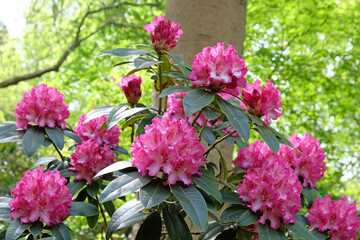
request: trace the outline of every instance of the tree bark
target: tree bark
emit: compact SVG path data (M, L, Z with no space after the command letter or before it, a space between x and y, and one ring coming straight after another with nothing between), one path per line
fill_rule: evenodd
M237 51L238 55L241 56L243 52L243 44L245 36L246 8L246 0L168 0L166 11L166 18L172 21L179 22L184 32L176 47L171 51L174 53L179 53L183 54L185 63L191 65L195 55L200 52L207 46L215 46L218 42L222 42L233 45ZM217 146L227 163L228 169L231 169L233 157L233 147L229 147L225 142ZM217 151L212 151L209 159L218 165L218 161L219 157ZM153 104L157 103L157 92L153 90ZM190 225L192 231L201 231L194 225ZM197 240L198 235L192 237Z

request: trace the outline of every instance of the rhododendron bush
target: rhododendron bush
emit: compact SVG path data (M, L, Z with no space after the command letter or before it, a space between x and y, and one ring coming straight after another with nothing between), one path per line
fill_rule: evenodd
M71 239L71 219L75 216L86 217L90 229L101 223L100 234L102 238L110 239L119 238L188 240L193 238L208 239L314 239L356 239L360 224L355 205L345 196L338 201L332 200L329 194L324 199L316 189L316 183L323 177L326 170L325 155L318 140L306 133L294 134L288 139L271 127L274 120L281 120L282 116L280 92L270 80L249 82L246 75L251 66L246 66L245 61L239 57L233 46L222 43L206 47L195 56L191 66L184 63L181 55L170 53L183 33L179 24L156 16L152 24L148 24L143 28L150 33L151 46L140 45L135 48L118 48L105 52L100 56L110 56L127 59L117 65L129 64L133 69L125 76L121 76L120 90L125 94L127 102L112 106L96 106L89 112L82 115L74 128L65 121L69 116L68 106L64 101L64 96L55 89L44 84L35 87L25 94L15 110L17 122L5 122L0 125L0 143L22 140L24 151L30 157L41 147L54 147L58 156L44 156L34 163L34 170L28 170L8 196L0 198L0 220L8 222L10 227L2 234L7 240L20 238L39 239L52 236L58 239ZM141 84L145 81L153 81L155 89L159 91L158 107L148 106L141 103ZM225 159L220 155L219 161L209 162L209 152L220 151L218 144L224 141L237 149L237 158ZM124 139L120 132L127 128L131 131L130 139ZM147 78L136 76L140 70L153 74ZM64 154L65 140L73 144ZM226 168L226 161L233 161L233 169ZM129 231L134 224L138 224L138 230ZM131 147L126 149L126 141L130 141ZM200 230L193 231L193 225L197 226Z

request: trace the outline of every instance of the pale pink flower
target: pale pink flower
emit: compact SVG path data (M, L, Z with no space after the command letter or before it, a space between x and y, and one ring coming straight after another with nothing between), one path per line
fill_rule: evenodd
M145 24L144 28L150 35L153 46L156 51L156 52L161 53L162 50L167 51L168 51L173 48L177 45L177 40L174 39L179 38L180 38L180 35L184 33L183 32L180 28L180 24L179 23L171 22L170 20L166 21L164 20L165 16L155 16L155 17L152 24Z
M205 149L200 143L198 138L195 135L195 128L189 126L187 121L184 117L180 120L176 118L171 118L167 112L162 118L154 118L152 124L145 127L145 133L135 138L135 140L131 146L133 157L131 161L132 165L137 167L139 172L145 175L155 176L161 170L168 175L168 184L174 184L178 181L181 181L188 186L191 182L191 176L194 174L200 174L197 169L201 166L204 165L205 161L204 153Z
M124 92L127 99L128 103L133 105L137 104L142 94L141 89L142 78L140 77L136 77L136 75L135 74L131 74L130 76L124 77L121 78L121 84L119 83L115 84L119 86L120 86L120 90Z
M306 132L303 137L297 134L292 135L289 140L293 145L295 149L288 146L282 145L281 146L278 154L292 165L294 170L294 174L303 179L303 187L307 187L314 188L317 181L323 177L326 170L325 158L325 154L324 150L320 147L319 140L313 138ZM298 149L299 151L295 150Z
M205 47L202 52L195 55L192 66L192 70L189 77L194 87L207 89L217 93L221 91L230 93L238 96L240 93L240 88L246 87L247 83L245 77L244 77L247 71L244 60L239 57L238 56L236 51L232 45L229 45L225 50L224 43L219 43L213 47ZM230 94L220 93L221 96L227 99L232 97Z
M275 120L282 115L282 110L280 109L282 102L281 98L279 97L280 91L274 87L270 80L267 79L267 85L263 86L261 90L260 82L262 81L258 80L253 84L251 83L247 84L246 89L242 89L242 95L243 101L247 104L241 103L243 108L247 109L248 112L255 115L259 117L264 116L264 121L268 126L271 122L271 119ZM249 105L252 109L248 108Z
M275 161L266 161L259 167L249 168L244 176L243 182L239 184L238 192L239 191L241 200L251 203L249 206L253 212L259 211L263 213L258 223L264 224L266 220L269 220L273 229L279 228L281 218L283 223L295 223L295 216L301 208L301 201L300 197L301 191L301 185L297 177L293 173L293 171L288 163L283 160L279 159Z
M309 210L309 214L308 219L312 228L317 228L321 231L325 231L329 230L328 233L331 237L331 240L357 240L357 232L360 227L360 218L357 217L357 208L355 203L350 204L348 201L347 195L337 201L331 199L331 195L326 195L324 199L317 198L312 206Z
M106 122L107 116L102 116L91 120L85 123L86 124L82 123L86 120L86 114L82 114L78 122L76 127L74 128L74 132L80 137L82 141L87 141L88 139L92 139L96 141L100 145L106 144L110 146L110 147L114 149L118 147L120 134L121 134L117 125L109 129L106 127L100 131L101 126Z
M23 97L16 107L15 112L17 118L17 122L16 124L17 128L26 129L28 128L28 123L33 123L43 127L47 126L51 128L58 126L65 130L66 124L65 120L70 116L70 112L68 110L68 106L64 102L64 95L59 93L56 88L49 87L45 84L41 84L40 86L33 87L28 93L24 93Z
M103 149L99 144L90 138L89 140L82 142L82 144L77 146L76 152L70 155L71 163L74 166L69 168L69 170L76 171L75 179L79 180L84 179L91 185L93 177L101 170L109 165L114 164L114 153L108 149L108 147L105 143Z
M61 224L60 223L71 214L69 209L71 205L72 196L69 192L69 189L65 186L66 182L66 179L61 177L59 171L55 170L55 172L49 171L44 173L44 166L32 171L28 170L25 174L11 191L11 195L15 198L8 202L11 210L11 218L16 219L20 218L20 224L35 222L39 220L45 223L49 226Z
M262 142L258 140L253 143L249 144L249 147L245 147L241 149L238 153L237 157L233 162L236 167L240 167L246 170L251 168L255 168L262 167L262 165L266 162L270 162L278 160L279 158L267 145L266 143Z

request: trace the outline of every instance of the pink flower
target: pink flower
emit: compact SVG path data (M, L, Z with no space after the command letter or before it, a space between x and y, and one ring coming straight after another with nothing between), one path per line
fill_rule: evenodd
M177 40L174 39L176 38L180 38L180 35L184 33L183 32L180 28L179 30L180 25L179 23L171 22L170 20L166 21L164 21L165 16L155 16L155 17L152 24L148 24L144 26L144 28L150 35L153 46L156 51L156 52L161 53L162 50L168 51L173 48L177 45Z
M177 93L169 95L167 104L168 108L167 109L167 113L169 113L171 117L178 118L176 119L186 118L186 117L183 106L183 99L175 97L184 97L188 94L186 93ZM206 119L205 115L202 113L196 122L199 126L201 126L205 123ZM197 115L198 111L188 117L188 123L191 124ZM209 122L208 124L207 122L207 126L210 126Z
M99 131L100 127L106 122L107 117L103 116L93 119L86 123L82 123L86 120L86 114L82 114L79 121L78 121L77 125L74 129L74 132L80 137L82 141L87 141L88 139L92 139L96 141L99 145L107 144L108 145L112 148L114 149L118 147L119 141L120 132L118 126L115 126L110 129L107 128L107 127Z
M246 170L252 168L261 168L264 163L269 162L277 161L279 158L279 156L275 155L271 149L266 145L266 143L259 141L261 140L254 141L256 142L250 144L249 147L242 148L238 153L237 157L233 162L236 167L240 167Z
M32 173L29 169L25 174L11 191L11 195L15 198L8 202L11 210L11 218L14 219L20 218L20 224L35 222L40 219L43 222L50 226L60 224L64 219L70 215L70 209L72 196L69 192L69 189L65 186L66 182L66 179L61 177L59 171L55 170L55 172L47 171L49 172L44 173L44 167L32 170Z
M49 87L45 84L41 84L40 86L37 86L31 89L28 93L24 93L23 97L16 107L15 112L17 118L17 122L16 124L17 128L26 129L28 128L28 123L34 123L42 127L47 126L51 128L58 126L65 130L66 124L65 120L70 116L70 112L68 110L68 106L63 102L64 98L64 95L59 93L56 88Z
M219 43L213 47L205 47L202 52L201 52L196 55L192 65L192 70L189 77L192 81L193 87L209 89L214 92L224 91L236 95L240 95L240 88L246 87L247 83L244 77L247 72L244 60L238 57L236 51L232 45L229 45L225 50L224 43ZM221 96L228 99L232 97L231 95L222 93Z
M291 164L294 170L294 174L298 176L303 178L303 187L309 186L311 189L315 187L317 181L323 177L326 170L325 158L325 154L324 150L320 146L318 139L313 138L307 133L302 137L297 134L292 135L288 140L293 144L294 148L298 149L300 152L288 146L282 145L280 146L280 150L278 154Z
M360 218L357 217L357 208L355 203L350 204L348 201L347 195L337 201L331 199L331 195L326 195L324 199L317 198L312 206L309 210L309 214L308 219L312 228L317 228L321 231L329 230L329 235L331 236L331 240L357 240L357 232L360 226Z
M74 166L68 169L78 172L75 175L75 179L79 180L84 179L88 181L91 186L93 177L101 170L114 162L114 154L112 151L108 150L108 146L105 144L103 149L99 144L90 138L89 140L85 141L80 145L77 146L76 152L70 155L71 163Z
M119 86L120 86L120 90L124 92L127 99L128 103L133 105L137 104L140 98L142 93L141 90L141 85L142 81L141 77L136 77L136 75L134 74L132 74L126 77L122 77L121 81L121 85L120 83L115 84Z
M272 229L278 229L280 225L280 219L282 219L283 223L295 223L295 216L301 207L301 201L300 197L301 191L301 185L297 177L293 173L293 171L288 163L280 159L273 161L266 161L259 167L249 168L244 176L243 182L239 184L238 190L240 194L240 198L245 201L250 203L249 207L251 208L253 212L260 211L263 213L258 223L264 224L266 220L270 220Z
M188 186L191 182L191 176L194 174L200 174L197 169L201 166L204 165L205 161L204 153L205 149L200 143L198 138L195 135L195 128L189 126L185 118L180 119L174 118L170 118L169 114L165 114L162 118L154 118L152 124L145 127L145 133L135 138L135 140L131 146L131 150L133 153L133 157L131 161L132 165L137 167L139 172L143 175L147 175L154 176L161 170L168 175L168 184L174 184L178 181L181 181Z
M267 78L267 85L263 86L262 91L260 85L261 81L257 80L254 84L250 83L247 85L246 89L242 89L242 93L243 101L247 104L241 103L243 108L247 109L249 113L253 114L259 117L264 116L264 122L270 126L271 119L275 120L283 114L280 108L282 101L280 97L280 91L274 88L273 84ZM248 107L249 106L253 109L249 109Z

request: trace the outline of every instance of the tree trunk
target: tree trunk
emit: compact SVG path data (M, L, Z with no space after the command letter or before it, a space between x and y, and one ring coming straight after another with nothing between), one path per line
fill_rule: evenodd
M195 55L200 52L207 46L214 46L219 42L224 42L225 45L230 44L234 46L240 57L243 52L243 44L245 36L246 8L246 0L168 0L166 11L166 18L172 21L179 22L184 33L182 35L177 45L172 51L174 53L179 53L183 54L185 63L191 65ZM233 147L229 147L225 142L217 146L227 163L228 169L231 169L233 157ZM212 151L209 159L218 165L218 161L219 157L217 151ZM191 231L201 231L195 225L191 225ZM193 235L194 240L198 238L198 235Z

